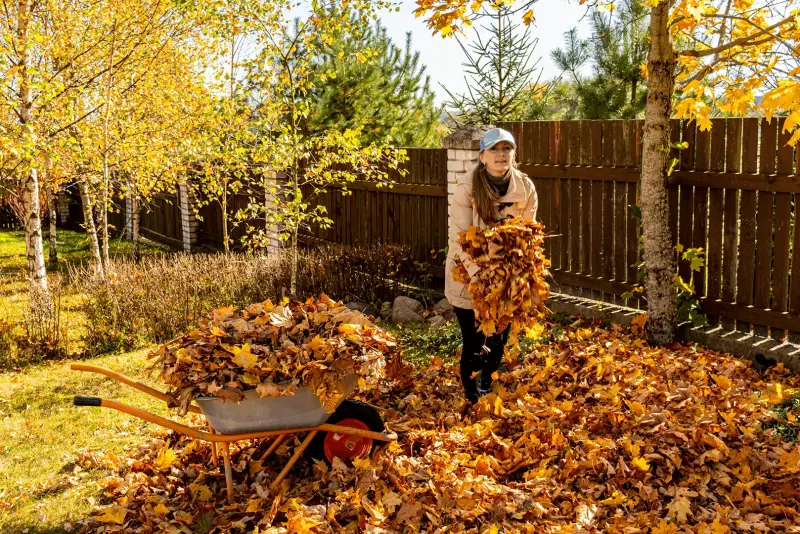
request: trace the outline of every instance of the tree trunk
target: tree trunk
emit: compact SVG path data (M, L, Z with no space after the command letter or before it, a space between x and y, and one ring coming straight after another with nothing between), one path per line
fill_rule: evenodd
M222 221L223 240L224 250L226 254L230 252L229 244L228 225L227 202L227 185L224 184L223 188L224 187L221 201Z
M45 298L49 295L45 261L43 249L40 198L40 193L37 170L31 167L27 172L27 176L23 193L23 204L26 216L24 227L27 262L32 292L40 295Z
M636 97L638 81L638 77L634 77L631 81L631 91L632 91L630 103L633 109L634 107L635 110L636 101Z
M104 271L107 272L110 270L109 259L109 236L108 219L109 197L109 193L105 186L107 186L108 182L104 180L105 183L101 198L100 213L99 212L102 237L102 263Z
M133 196L131 203L133 212L132 217L132 234L133 250L132 254L135 261L139 261L140 257L140 205L138 197Z
M31 293L30 308L37 315L50 310L49 290L43 249L40 198L40 187L36 168L29 164L25 170L25 177L23 194L24 222L24 231L26 247L26 256L30 282ZM17 21L17 49L19 53L19 117L22 128L22 133L26 141L34 140L33 113L33 101L30 76L32 56L29 46L29 24L31 16L31 6L27 0L20 0L18 4Z
M48 189L47 198L47 202L49 209L49 256L48 261L52 264L57 264L58 260L57 251L57 219L58 215L57 210L57 204L58 200L57 191L53 189Z
M85 220L84 225L89 241L89 246L96 273L103 274L103 266L98 239L97 232L94 221L91 199L87 182L84 181L80 183L80 190L83 207L84 216Z
M298 230L295 228L292 233L291 243L292 251L291 273L290 284L290 291L292 296L297 296L297 275L298 253Z
M658 345L665 345L674 342L677 321L676 316L676 296L673 281L675 266L673 247L668 224L668 199L666 183L669 155L671 98L674 88L675 57L668 30L669 3L663 2L651 10L650 24L651 42L648 58L648 93L645 114L641 179L641 205L644 239L644 257L647 267L647 280L646 285L648 316L646 326L649 342Z

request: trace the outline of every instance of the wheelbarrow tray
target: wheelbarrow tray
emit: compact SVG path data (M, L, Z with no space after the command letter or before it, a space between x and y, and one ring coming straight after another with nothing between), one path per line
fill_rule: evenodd
M246 392L243 400L239 402L227 401L217 397L195 397L195 401L212 428L217 432L223 434L238 434L242 433L315 427L324 424L331 414L326 411L320 399L311 387L300 387L293 395L277 397L261 397L253 390ZM337 384L342 394L336 407L352 393L358 382L357 374L347 376Z

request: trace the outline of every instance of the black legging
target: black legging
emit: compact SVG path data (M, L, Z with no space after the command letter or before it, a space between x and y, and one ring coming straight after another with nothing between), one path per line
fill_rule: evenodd
M487 337L477 329L476 318L473 310L455 307L454 310L462 333L463 345L460 366L460 374L466 397L469 402L476 402L479 395L479 386L476 379L472 377L473 373L481 370L480 389L486 391L491 387L492 381L491 375L498 369L504 354L504 348L508 339L509 330Z

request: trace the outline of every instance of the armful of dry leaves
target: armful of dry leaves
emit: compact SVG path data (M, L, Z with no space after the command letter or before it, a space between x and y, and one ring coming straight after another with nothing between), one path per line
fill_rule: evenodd
M300 387L309 386L313 388L327 410L332 412L343 393L339 386L343 377L356 373L359 377L359 388L373 387L384 374L385 358L396 351L396 343L391 335L371 323L362 313L348 309L340 302L334 302L323 294L319 299L311 298L304 302L286 299L277 307L268 300L239 311L232 307L223 307L213 311L193 330L159 347L147 357L155 359L152 368L160 367L159 376L169 387L170 404L185 414L194 396L214 396L237 402L243 398L244 391L254 389L261 397L291 395Z
M545 235L543 224L518 218L504 220L496 226L485 230L472 226L465 232L459 233L459 244L464 252L479 269L474 276L470 277L463 263L457 258L453 273L455 279L468 285L475 311L480 323L479 330L487 336L511 328L511 342L515 342L517 333L522 329L534 326L547 310L544 303L549 293L549 286L545 280L550 262L545 258L543 244Z

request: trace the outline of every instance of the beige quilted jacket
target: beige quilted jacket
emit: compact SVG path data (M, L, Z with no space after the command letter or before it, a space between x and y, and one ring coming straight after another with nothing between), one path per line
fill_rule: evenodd
M458 255L466 266L471 275L477 267L472 264L462 251L458 242L458 233L467 230L472 224L483 229L487 228L479 216L476 208L473 203L471 178L465 183L458 184L449 212L448 247L448 253L445 269L445 296L453 306L468 309L473 309L470 295L465 285L453 279L452 271L455 259ZM525 174L521 174L517 177L513 177L505 195L499 199L498 204L511 204L500 211L501 216L510 215L514 217L522 217L526 219L535 219L538 206L538 197L532 181Z

